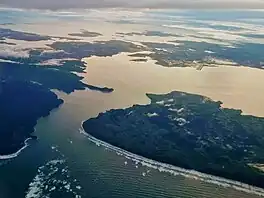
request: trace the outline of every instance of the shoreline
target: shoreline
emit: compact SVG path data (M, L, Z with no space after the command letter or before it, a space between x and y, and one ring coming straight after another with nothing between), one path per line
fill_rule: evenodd
M86 120L82 122L79 132L89 139L92 142L98 146L102 146L116 152L117 155L121 155L130 160L131 160L137 164L139 163L143 166L146 166L150 168L155 169L161 172L166 172L171 174L175 176L181 176L192 179L198 180L204 182L209 183L228 188L232 188L239 191L264 197L264 189L247 184L241 182L228 179L200 172L194 170L190 170L179 167L172 165L160 162L132 153L121 148L115 146L96 138L85 131L83 127L83 124Z
M204 96L208 97L215 101L221 101L224 108L237 109L241 109L243 115L252 115L258 117L264 117L264 109L261 105L264 99L264 95L260 93L261 87L258 85L263 84L264 72L256 68L231 66L222 65L218 67L204 67L202 71L199 71L194 68L170 68L157 65L154 60L150 59L145 63L131 61L130 53L125 52L109 57L103 57L93 56L81 59L89 66L86 70L87 72L83 76L86 83L96 86L101 86L112 87L117 95L116 96L130 101L129 105L140 103L146 103L146 99L142 94L151 93L159 94L168 93L175 90ZM252 80L248 82L246 80L248 76L252 76ZM256 100L252 103L252 97Z
M12 159L18 157L20 153L30 145L28 142L30 140L32 140L31 136L30 138L27 138L24 142L24 146L21 148L16 152L11 154L5 155L0 155L0 160L5 160Z

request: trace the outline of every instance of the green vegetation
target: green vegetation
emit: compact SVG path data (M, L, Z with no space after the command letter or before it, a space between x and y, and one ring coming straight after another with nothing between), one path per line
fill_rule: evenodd
M96 56L112 56L122 52L138 52L144 50L144 47L128 42L116 40L111 40L107 41L98 41L93 43L85 42L55 42L49 46L56 50L62 50L64 51L64 55L69 57L70 58L76 58L78 59L95 55Z
M70 41L64 42L55 42L48 46L53 49L47 50L39 48L30 50L28 57L16 57L5 55L0 56L1 61L0 66L0 116L1 120L0 127L0 155L9 154L15 152L24 146L24 140L31 136L38 119L43 116L47 116L51 110L59 106L63 101L58 99L56 95L49 90L53 89L58 90L69 94L76 90L90 89L107 93L113 91L113 88L102 87L98 87L86 84L82 82L83 78L75 73L84 73L86 68L86 63L80 59L94 55L101 56L111 56L123 52L140 52L144 47L127 42L115 40L109 41L100 41L92 43L86 42L74 42ZM0 28L0 43L7 45L15 45L4 40L9 39L29 41L34 41L51 40L52 37ZM84 31L78 35L71 36L87 36L92 37L101 35L99 33ZM78 40L74 38L55 37L59 39Z
M264 118L242 115L240 110L226 109L221 107L221 102L215 102L206 97L180 92L174 92L164 95L159 95L147 94L151 100L151 104L143 106L137 105L127 109L112 110L101 114L96 118L91 119L84 122L83 127L86 132L97 138L113 145L148 158L182 167L199 171L247 183L253 185L264 187L264 173L248 164L264 164Z
M83 62L79 61L64 61L64 65L60 66L31 65L24 60L24 63L17 64L17 63L0 63L1 77L4 79L12 79L30 82L34 82L40 84L47 89L56 89L62 91L66 93L70 93L76 90L83 90L87 88L94 90L105 92L110 92L114 90L110 88L101 88L86 84L81 81L83 78L72 72L80 72L84 70L85 66Z
M25 139L29 138L34 130L34 127L40 117L47 116L51 110L59 106L63 101L57 98L55 94L49 90L53 89L61 91L69 94L76 90L83 90L87 88L107 93L113 91L113 88L102 87L98 87L86 84L82 82L83 78L75 73L84 73L86 68L85 62L81 61L82 58L94 55L101 56L111 56L123 52L137 52L142 51L143 47L127 42L114 40L108 41L99 41L94 43L84 42L55 42L49 46L54 49L47 51L44 49L31 49L29 52L29 57L16 57L4 55L0 56L0 59L3 59L0 65L0 115L1 121L0 125L1 129L0 134L0 155L13 153L23 147ZM7 38L18 40L33 41L50 40L52 37L4 29L0 29L0 43L7 45L12 45L4 40ZM90 32L84 32L85 36L95 36L95 34ZM68 39L64 37L55 37L61 39Z
M224 45L208 43L206 42L182 41L172 41L169 43L156 43L146 42L142 43L147 47L146 50L153 52L148 56L157 61L156 63L163 66L168 67L181 67L188 66L190 62L196 61L208 63L206 60L214 58L224 60L228 60L236 63L240 65L263 69L263 65L264 59L262 55L262 51L264 50L264 44L246 43L238 44L234 44L234 47L228 47ZM177 43L177 46L171 43ZM140 56L135 56L136 57L142 57Z
M44 36L36 34L23 32L11 30L11 29L0 28L0 38L3 39L13 39L18 40L31 41L35 41L50 40L51 37L47 36Z
M10 154L15 152L24 146L24 140L31 137L38 119L41 117L47 116L51 110L59 106L63 101L57 98L56 94L46 89L42 86L36 83L16 80L7 79L9 80L2 80L0 83L0 130L0 155L5 154Z

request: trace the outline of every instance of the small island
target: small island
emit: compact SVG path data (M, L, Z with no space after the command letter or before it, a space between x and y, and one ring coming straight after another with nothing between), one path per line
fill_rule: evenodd
M131 61L136 62L147 62L149 60L144 58L143 58L140 58L136 59L131 59Z
M136 105L130 108L125 109L113 110L101 114L96 118L89 119L83 123L84 130L90 135L98 139L130 152L155 160L184 168L227 178L263 188L264 186L264 174L263 169L258 168L260 164L264 164L264 118L260 118L247 115L242 115L240 110L221 108L221 102L214 102L209 98L202 96L176 91L168 94L162 95L146 94L151 100L151 104L147 105Z
M72 33L68 34L69 36L80 37L95 37L102 36L102 34L101 33L93 32L92 32L85 30L82 29L80 33Z

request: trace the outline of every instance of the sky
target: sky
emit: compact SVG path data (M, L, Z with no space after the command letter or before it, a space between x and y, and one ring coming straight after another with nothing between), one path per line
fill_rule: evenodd
M254 8L259 9L264 9L264 0L0 0L0 7L28 8L31 9L47 9L56 10L60 9L83 8L114 8L118 7L121 8L156 8L160 9L173 8L177 9L186 8L206 8L210 9L221 8L225 9L229 8L246 9Z

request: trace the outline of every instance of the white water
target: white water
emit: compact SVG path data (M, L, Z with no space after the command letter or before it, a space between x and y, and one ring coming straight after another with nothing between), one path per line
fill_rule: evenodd
M111 150L116 152L118 155L122 155L128 159L132 160L133 161L137 164L141 164L142 166L146 166L150 168L155 169L161 172L166 172L176 176L177 175L183 176L184 177L202 181L205 182L225 187L236 189L236 190L252 194L264 197L264 189L256 187L240 182L219 177L199 172L194 170L190 170L164 163L149 159L127 151L100 140L96 138L85 132L85 131L81 126L80 133L85 135L90 141L94 143L98 146L103 146ZM81 124L83 125L84 120Z
M25 149L29 146L28 141L32 139L30 138L29 138L25 140L24 143L25 145L20 149L16 152L12 154L6 155L0 155L0 160L4 160L11 159L16 157Z

